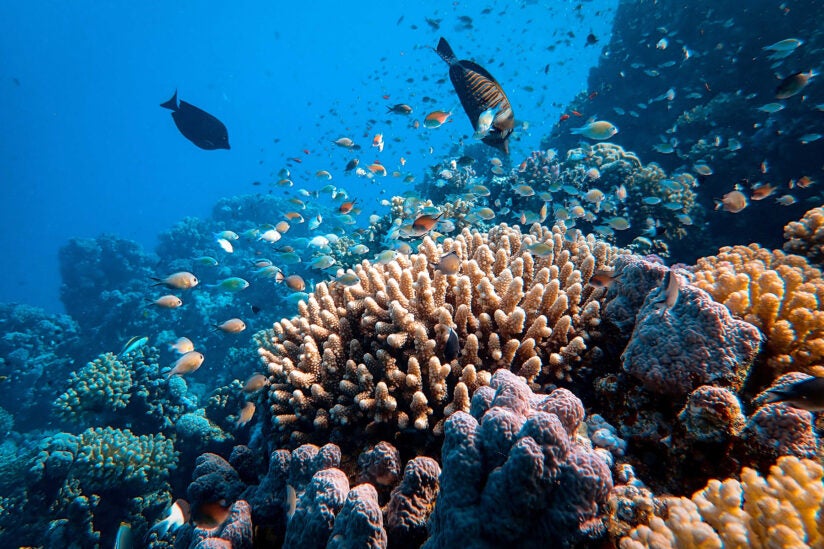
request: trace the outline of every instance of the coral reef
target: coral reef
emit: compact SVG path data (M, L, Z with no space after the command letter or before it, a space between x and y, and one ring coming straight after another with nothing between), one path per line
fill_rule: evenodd
M111 416L128 405L132 383L132 373L130 367L119 361L113 353L106 353L70 375L68 389L54 401L55 413L66 421L83 424L89 420L96 424L107 423Z
M778 459L766 479L753 469L745 467L741 472L740 479L711 480L704 489L694 494L691 499L667 497L655 502L656 514L650 518L648 525L640 525L620 541L621 549L688 547L744 548L749 547L820 547L824 541L824 490L822 466L814 461L786 456Z
M48 421L48 415L40 412L54 401L54 390L51 386L52 380L69 375L80 352L82 344L77 323L70 316L50 314L39 308L16 304L0 304L0 329L4 335L0 339L0 377L4 396L2 406L16 418L17 428L21 431L43 428Z
M440 433L443 419L457 410L467 411L473 391L488 382L490 373L501 367L513 370L534 384L571 378L574 367L587 352L587 342L599 325L601 290L586 285L595 271L609 266L616 251L605 244L576 233L566 233L562 224L550 231L536 225L529 234L502 224L486 234L467 231L439 246L426 238L416 255L400 256L388 264L361 263L355 270L359 280L356 286L318 284L306 303L299 304L300 317L275 323L274 329L256 334L260 354L270 375L268 427L285 443L294 446L314 439L352 444L352 432L388 436L397 431ZM433 267L444 254L454 252L461 258L460 273L446 274ZM536 257L528 250L540 243L547 251ZM451 335L457 336L460 353L447 345Z
M646 389L657 394L685 395L700 385L726 386L738 391L742 387L759 347L761 335L753 325L733 318L727 309L712 300L707 292L681 282L676 303L670 308L664 304L666 288L662 287L649 293L638 314L632 336L623 354L623 369L641 381ZM682 277L671 269L669 277Z
M770 380L789 371L808 372L810 367L824 361L824 313L821 306L824 301L824 282L820 269L812 266L802 257L764 249L756 244L745 246L722 247L717 255L699 259L694 269L694 284L712 295L714 300L725 305L732 313L758 327L766 336L765 351L768 371L761 373Z
M806 212L801 220L788 223L784 228L784 237L786 241L783 247L785 252L805 257L812 265L824 263L824 207L817 207Z
M468 546L477 547L497 547L507 543L522 547L563 547L599 530L599 505L604 504L612 485L612 478L607 464L597 451L593 451L576 441L575 434L584 416L582 403L569 392L534 395L523 380L506 370L499 370L493 377L489 388L478 393L493 393L488 410L480 404L477 418L463 412L455 412L446 422L440 494L430 523L430 536L424 547Z

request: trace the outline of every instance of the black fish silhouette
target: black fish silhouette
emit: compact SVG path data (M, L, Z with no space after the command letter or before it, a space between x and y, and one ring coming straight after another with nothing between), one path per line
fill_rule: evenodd
M458 60L453 51L445 39L441 36L436 51L449 65L449 75L463 107L475 130L479 131L478 122L480 115L489 109L493 109L495 113L489 132L482 138L483 143L501 149L504 153L509 154L508 140L514 128L514 115L509 101L501 86L489 72L474 62L467 60Z
M182 135L199 147L206 150L225 149L230 149L227 128L222 122L212 115L195 106L177 98L177 90L169 101L159 106L172 110L172 116L177 127Z

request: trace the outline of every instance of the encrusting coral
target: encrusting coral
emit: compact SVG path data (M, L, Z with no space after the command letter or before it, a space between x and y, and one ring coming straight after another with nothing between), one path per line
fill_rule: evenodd
M620 549L663 548L722 548L733 549L778 547L791 548L824 548L824 485L824 468L815 461L784 456L771 469L766 479L753 469L745 467L741 473L741 479L711 480L704 489L694 494L691 499L668 497L659 499L655 508L662 510L649 520L649 524L636 527L628 536L621 539Z
M299 316L277 322L272 330L256 333L260 356L269 371L271 384L267 394L271 429L280 433L280 439L293 446L313 440L351 443L350 433L366 431L371 434L401 431L442 433L442 421L455 411L468 411L473 392L488 383L493 371L504 367L526 378L533 385L570 378L574 366L584 355L590 335L598 329L603 291L587 284L596 270L609 268L617 252L608 245L557 224L551 231L536 224L526 235L517 228L501 224L486 233L465 231L439 246L426 237L415 255L401 256L386 264L363 262L355 267L357 285L319 283L306 302L299 303ZM457 272L437 268L442 256L453 252L460 260Z
M714 300L723 304L734 314L758 327L766 336L765 348L767 365L772 379L789 371L809 372L810 368L824 360L824 311L821 306L824 301L824 281L821 270L810 265L803 257L765 249L755 244L747 246L722 247L717 255L699 259L694 269L694 284L712 295Z

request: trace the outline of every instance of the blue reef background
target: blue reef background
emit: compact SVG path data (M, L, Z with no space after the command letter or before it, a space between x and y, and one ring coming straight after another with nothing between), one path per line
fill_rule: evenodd
M600 47L583 47L589 31L607 41L616 2L555 3L539 2L488 3L493 12L480 16L481 3L445 2L435 7L417 2L253 2L109 3L44 1L35 3L3 2L0 15L7 29L0 37L3 64L0 83L0 102L4 107L4 130L0 136L0 227L5 238L0 239L0 301L28 303L60 313L57 251L68 239L112 232L152 250L160 233L185 216L206 216L219 198L257 190L252 181L272 182L288 157L306 157L299 169L293 170L296 187L319 188L312 176L317 169L342 169L341 155L328 140L347 134L368 147L372 134L383 130L388 143L382 158L406 156L408 170L419 176L452 143L469 132L441 59L431 49L444 34L460 57L482 61L499 81L504 82L519 119L530 122L529 134L513 146L513 159L525 156L551 128L565 104L586 86L587 73L598 59ZM231 151L202 151L180 136L167 111L157 106L178 90L179 97L219 117L229 129ZM403 120L369 125L369 120L383 120L387 104L413 103L420 119L431 109L455 110L454 121L437 131L412 133ZM384 187L389 195L404 190L399 182L387 178L378 186L357 185L366 213L378 207L370 200ZM471 30L456 20L461 14L473 17ZM444 19L438 31L426 23L425 18ZM419 100L428 94L437 102L423 105ZM334 180L346 189L356 184Z

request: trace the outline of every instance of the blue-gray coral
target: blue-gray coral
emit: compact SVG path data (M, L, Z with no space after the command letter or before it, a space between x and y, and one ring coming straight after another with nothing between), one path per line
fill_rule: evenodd
M382 512L379 504L377 491L373 485L365 483L352 488L347 495L343 507L337 515L335 521L331 536L326 546L327 549L348 549L352 548L383 549L387 547L387 534L384 529Z
M496 391L490 407L478 418L462 412L455 413L446 423L440 493L430 523L430 537L424 547L430 548L454 546L497 547L505 544L521 547L564 547L580 539L596 525L599 505L604 503L612 484L609 468L601 456L576 441L575 435L578 425L564 423L554 411L548 396L534 395L524 381L507 370L498 370L489 385ZM560 395L560 400L567 400L571 394Z
M288 522L284 544L284 548L317 549L325 548L333 530L336 516L343 507L350 487L346 475L338 469L331 468L317 471L298 500L294 515Z
M427 537L426 525L439 493L439 476L442 470L434 459L422 455L409 461L406 465L401 483L392 490L389 502L385 508L386 518L385 523L388 537L395 548L416 548L421 546Z
M649 293L639 312L632 337L623 354L623 369L638 379L652 393L684 396L701 385L725 386L737 391L741 389L760 346L761 336L757 328L751 324L734 318L726 307L713 301L708 293L682 281L676 303L670 307L664 303L666 289L662 287ZM670 277L682 277L674 271L670 271Z

